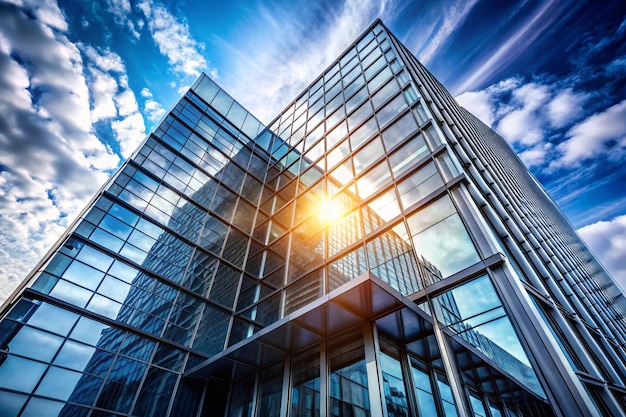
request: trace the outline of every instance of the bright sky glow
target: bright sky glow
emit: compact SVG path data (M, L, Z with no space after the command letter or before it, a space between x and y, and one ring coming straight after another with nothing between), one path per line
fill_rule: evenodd
M341 202L339 198L332 199L322 198L318 206L317 211L320 221L327 225L331 225L339 221L343 216L345 212L345 209Z
M421 59L463 105L504 135L587 240L617 280L626 285L626 257L614 255L623 252L623 235L626 207L626 9L623 0L565 2L554 0L491 2L484 0L412 0L230 1L113 0L93 1L53 0L0 0L0 300L6 298L73 220L106 179L135 148L201 72L205 72L262 121L270 122L378 16Z

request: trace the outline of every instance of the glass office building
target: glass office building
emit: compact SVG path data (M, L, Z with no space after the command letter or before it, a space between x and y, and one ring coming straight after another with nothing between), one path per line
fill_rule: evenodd
M167 416L272 417L443 416L447 417L618 416L626 411L626 299L504 140L465 110L378 20L266 127L204 74L102 189L52 250L2 306L0 326L0 416Z

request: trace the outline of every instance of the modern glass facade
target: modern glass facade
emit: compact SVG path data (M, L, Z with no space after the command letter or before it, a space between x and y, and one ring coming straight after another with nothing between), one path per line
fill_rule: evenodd
M109 181L50 252L2 307L0 326L0 416L274 416L278 417L311 416L485 416L618 416L626 411L626 299L504 140L463 109L378 20L268 126L261 123L203 74L135 153Z

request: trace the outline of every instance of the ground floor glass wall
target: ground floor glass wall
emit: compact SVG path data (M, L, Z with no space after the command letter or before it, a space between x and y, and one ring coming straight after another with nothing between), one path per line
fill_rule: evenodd
M492 417L554 416L545 401L495 369L452 339L449 344L461 360L453 366L459 381L462 403L457 403L432 329L413 340L395 340L373 321L325 340L231 383L226 415L230 417L257 416L302 416L363 417L379 415L389 417L429 416L456 417L461 415ZM208 409L204 415L211 415Z

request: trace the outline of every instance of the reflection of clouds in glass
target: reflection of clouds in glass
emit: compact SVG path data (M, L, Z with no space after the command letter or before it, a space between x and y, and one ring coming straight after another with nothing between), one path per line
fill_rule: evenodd
M388 221L396 217L400 212L395 192L392 188L391 190L383 194L367 205L374 213L385 221Z
M348 160L333 170L330 175L332 177L340 183L340 184L345 185L353 179L351 162L352 161Z
M488 276L485 275L453 289L435 298L436 313L438 320L454 331L496 363L504 370L513 375L534 391L541 394L542 390L516 333Z
M438 222L455 213L456 211L449 196L445 196L421 209L416 213L412 215L407 219L412 235L418 234Z
M441 272L444 277L456 272L479 261L479 258L473 245L458 215L454 214L413 237L414 242L417 252L437 267Z
M530 366L528 359L507 316L500 319L480 326L474 330L478 333L484 336L526 365Z
M111 318L116 318L122 306L121 304L109 299L96 294L94 296L89 304L88 309L104 316Z
M457 287L450 291L456 304L457 310L461 318L465 318L473 316L501 305L501 303L487 276L484 276L461 286Z

